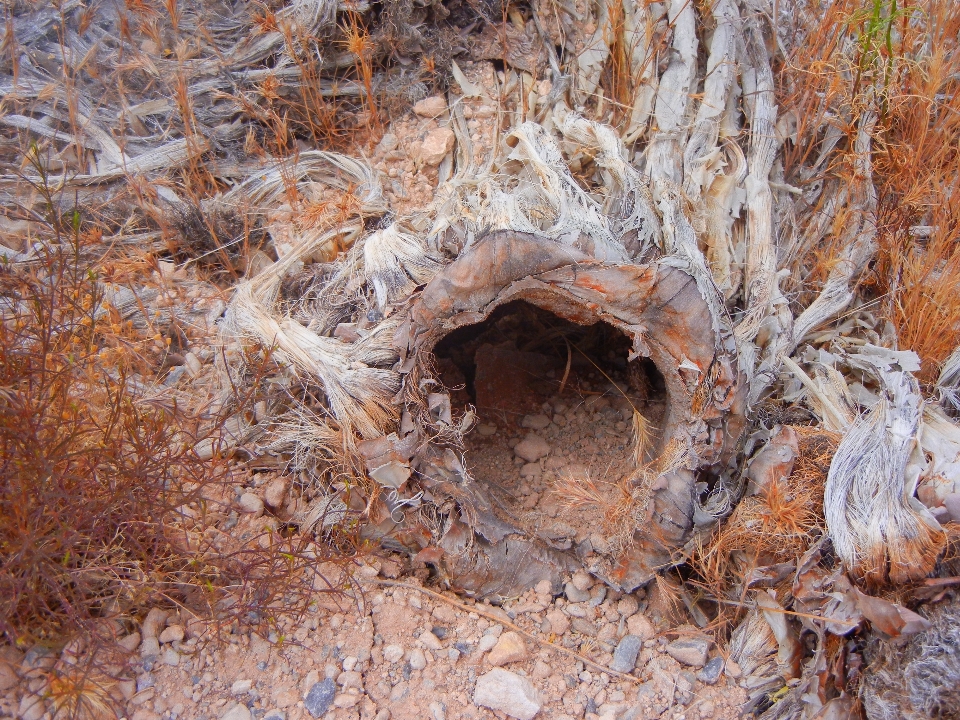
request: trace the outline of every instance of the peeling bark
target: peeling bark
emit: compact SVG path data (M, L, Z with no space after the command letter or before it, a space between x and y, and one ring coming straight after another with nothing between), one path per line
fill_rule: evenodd
M574 323L586 325L603 321L622 331L632 341L632 357L650 357L665 379L669 402L656 474L638 475L635 482L647 490L646 523L636 528L635 544L619 557L596 557L590 569L618 587L631 590L647 582L658 567L670 564L693 530L696 476L700 471L729 469L744 423L745 380L738 368L735 346L729 328L716 328L713 310L703 296L695 274L666 260L643 265L605 263L545 238L514 232L490 233L433 278L410 309L408 323L398 335L400 356L416 359L408 368L400 394L407 406L423 414L422 382L431 376L429 355L439 340L457 328L480 323L498 306L520 299ZM539 572L552 581L555 569L579 563L575 556L550 550L503 521L485 523L500 528L493 533L478 524L468 531L454 521L436 542L446 555L445 565L455 586L480 594L505 583L515 590ZM460 516L480 519L492 511L460 464L452 475L448 467L443 487L457 501ZM522 549L529 561L521 570L497 563ZM437 463L428 463L419 470L434 483Z

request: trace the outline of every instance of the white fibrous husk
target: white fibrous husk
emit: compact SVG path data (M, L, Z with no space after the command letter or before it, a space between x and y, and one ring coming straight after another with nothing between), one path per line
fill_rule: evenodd
M372 234L363 240L364 272L369 283L373 286L378 306L382 312L388 303L407 296L418 286L426 284L440 266L438 259L432 255L419 237L400 229L395 222L387 227Z
M839 445L831 465L824 494L826 522L837 553L851 571L871 584L902 583L925 577L933 568L946 540L943 530L930 513L914 496L922 462L919 436L923 402L916 381L905 371L885 370L880 373L884 392L874 407L854 422Z
M777 661L778 643L773 630L761 612L753 609L733 632L728 645L730 656L739 666L750 688L747 703L741 708L745 713L753 710L771 693L783 687L785 682L779 671Z
M905 644L875 637L867 647L865 657L870 664L870 671L865 677L861 693L864 708L870 720L909 720L950 719L960 717L960 602L955 598L930 606L923 611L929 622L929 628L913 637Z
M600 204L586 193L571 176L557 144L541 126L527 121L510 134L507 140L514 147L503 163L508 169L511 162L519 164L522 168L513 183L522 196L531 197L525 210L522 200L512 201L505 208L501 205L508 197L507 192L500 192L481 213L478 224L489 230L515 230L535 233L584 250L599 260L624 261L628 259L625 248L613 232ZM582 237L590 239L592 247L582 247Z

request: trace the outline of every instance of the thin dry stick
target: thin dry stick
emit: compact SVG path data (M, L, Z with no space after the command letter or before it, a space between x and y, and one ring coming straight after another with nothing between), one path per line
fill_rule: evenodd
M380 585L405 588L426 594L467 612L474 612L488 619L506 626L536 643L550 647L564 654L581 661L585 664L613 676L639 684L642 682L639 678L612 670L574 651L541 638L539 638L507 620L495 614L485 612L476 605L470 606L431 590L417 586L395 581L377 579L373 581Z
M744 608L756 610L763 612L770 612L788 615L798 617L854 627L860 624L860 622L828 618L820 615L787 610L782 608L760 608L755 604L715 598L710 601Z
M572 361L572 351L570 342L565 336L563 338L567 348L567 358L564 372L559 389L559 395L563 394L570 372Z

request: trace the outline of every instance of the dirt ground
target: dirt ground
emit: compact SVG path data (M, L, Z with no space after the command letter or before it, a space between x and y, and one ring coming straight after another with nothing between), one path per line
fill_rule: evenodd
M647 602L643 592L618 598L580 573L570 594L588 599L577 603L532 591L498 608L487 605L459 608L411 588L378 586L375 565L363 568L365 594L361 609L346 602L342 611L327 603L297 622L283 622L269 638L240 632L226 635L225 642L197 646L195 641L164 643L158 660L136 678L139 691L127 705L132 720L223 718L279 718L305 720L310 717L393 720L524 717L496 712L473 702L477 679L497 666L528 680L536 691L540 718L738 718L744 695L734 676L739 672L729 662L718 678L707 678L703 668L675 660L678 638L699 637L693 627L668 628L660 613ZM537 638L578 652L604 667L613 662L613 651L625 635L646 638L627 680L510 631L508 621ZM335 688L327 711L317 715L309 691L329 678ZM709 658L721 658L717 648L710 648Z

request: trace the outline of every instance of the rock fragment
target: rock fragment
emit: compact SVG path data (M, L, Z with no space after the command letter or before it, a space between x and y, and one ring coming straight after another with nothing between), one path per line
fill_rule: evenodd
M551 632L559 636L564 634L570 629L570 620L561 610L552 610L545 615L546 619L550 624Z
M709 660L697 676L699 680L709 685L713 685L718 681L724 666L724 662L722 657L718 656Z
M413 109L414 113L421 117L435 119L447 111L447 101L441 96L432 96L423 99L414 104Z
M438 166L454 146L455 138L453 131L446 127L442 127L431 131L425 136L419 150L418 156L422 165L429 167Z
M665 649L668 654L680 663L693 667L700 668L706 664L709 648L709 641L705 639L697 638L691 639L679 639L668 644Z
M289 484L287 478L276 478L269 483L265 489L264 498L267 505L273 508L278 508L282 506L286 500Z
M650 620L645 616L639 613L635 613L627 618L627 627L630 634L638 637L643 641L652 640L656 635L656 630Z
M161 644L176 642L184 640L185 633L184 628L180 625L175 624L167 627L160 634L158 639Z
M538 435L532 433L515 446L514 451L517 456L530 463L535 462L549 453L551 449L550 445L544 439Z
M528 657L527 649L523 639L518 633L512 631L503 633L487 657L487 661L495 667L524 660Z
M478 678L473 697L474 705L501 712L518 720L532 720L541 709L541 701L535 688L527 679L501 668L495 668Z
M229 709L221 716L221 720L251 720L251 714L248 708L242 704L237 704Z
M412 669L417 670L423 670L426 666L426 658L423 651L418 648L413 648L408 654L407 658Z
M429 650L434 651L438 651L442 649L442 644L439 638L431 631L426 631L421 634L419 638L420 642Z
M264 504L263 500L253 493L248 492L242 494L238 502L239 509L245 513L256 514L261 514L264 509Z
M617 602L617 611L621 617L628 618L636 614L639 609L639 603L635 596L631 595L626 595Z
M336 686L333 678L327 678L313 684L304 700L304 706L313 718L317 718L325 715L332 705L336 694Z
M639 637L632 635L626 635L620 641L615 649L612 662L610 666L612 670L622 673L630 673L635 667L638 655L642 645L642 641Z
M522 427L534 430L542 430L548 427L551 421L550 418L543 414L536 414L534 415L527 415L523 417L521 423Z
M171 667L175 667L179 666L181 658L180 654L171 647L167 646L164 650L161 658L163 663Z
M590 601L590 595L587 591L578 589L571 581L565 584L565 595L568 601L572 603L580 603Z
M231 695L240 695L248 693L253 688L253 682L249 679L239 679L232 684L230 691Z
M580 568L573 575L571 581L576 589L582 591L587 591L593 586L594 582L590 574Z
M497 643L498 639L495 635L489 634L485 634L479 639L477 646L478 653L483 653L491 650Z

